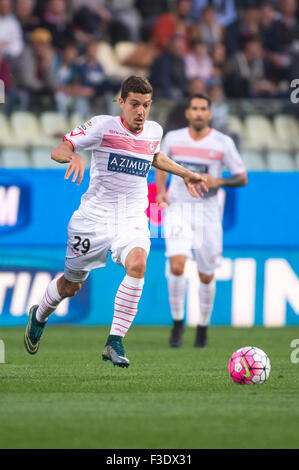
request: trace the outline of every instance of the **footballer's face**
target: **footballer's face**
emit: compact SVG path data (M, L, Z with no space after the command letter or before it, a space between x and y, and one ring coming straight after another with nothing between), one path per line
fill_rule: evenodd
M122 116L124 123L131 131L136 133L141 131L148 116L150 109L152 101L152 96L150 93L146 94L137 93L129 92L129 93L125 101L121 98L119 98L119 103L122 110Z
M199 98L193 98L190 103L189 107L186 109L185 114L186 118L189 122L189 124L195 131L199 131L207 127L208 127L210 121L212 117L212 114L208 104L207 100Z

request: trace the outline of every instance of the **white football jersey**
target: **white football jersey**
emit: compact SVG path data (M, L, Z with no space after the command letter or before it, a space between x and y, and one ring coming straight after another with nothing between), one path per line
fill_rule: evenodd
M124 126L121 116L100 115L93 118L64 136L64 140L68 140L73 146L74 151L79 153L83 150L92 150L90 173L90 182L88 190L82 197L79 211L85 216L93 219L103 216L109 216L110 210L114 211L117 204L122 217L127 210L127 216L136 215L146 210L148 203L147 177L155 154L159 152L163 131L160 125L153 121L146 121L142 130L138 133L134 133Z
M196 173L207 173L214 177L221 177L225 166L232 174L244 173L246 169L232 138L212 128L209 133L201 139L197 140L192 138L188 127L168 132L163 140L161 148L162 152L179 164ZM208 193L204 193L204 198L194 199L189 193L182 178L172 175L169 190L169 197L170 203L192 202L203 203L204 211L205 221L214 221L221 216L219 204L217 196L217 190L210 189Z

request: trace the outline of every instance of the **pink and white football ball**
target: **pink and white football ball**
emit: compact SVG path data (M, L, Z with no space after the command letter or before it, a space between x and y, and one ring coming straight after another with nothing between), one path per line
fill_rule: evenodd
M266 353L257 347L246 346L233 353L229 361L228 368L231 379L235 382L244 385L263 384L268 378L271 370L270 361Z

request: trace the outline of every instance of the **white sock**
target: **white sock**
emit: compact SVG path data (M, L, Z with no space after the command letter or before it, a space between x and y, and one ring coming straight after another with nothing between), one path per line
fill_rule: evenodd
M116 335L124 337L126 334L137 313L138 305L143 289L144 279L134 278L126 275L120 285L115 298L114 309L114 315L110 333L110 335Z
M36 315L36 319L41 322L46 322L51 313L55 311L59 303L63 300L58 291L57 284L57 279L53 279L49 284L41 302L37 310Z
M209 324L213 307L216 287L215 278L209 284L205 284L200 281L199 294L200 307L199 324L201 326L208 326Z
M175 275L170 272L167 277L169 298L170 307L173 320L183 320L184 316L185 303L186 283L186 279L184 275Z

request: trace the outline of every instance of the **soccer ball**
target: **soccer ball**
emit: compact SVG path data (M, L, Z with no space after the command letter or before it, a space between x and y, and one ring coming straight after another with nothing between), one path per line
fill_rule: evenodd
M257 347L247 346L237 350L237 351L233 353L229 361L228 368L231 379L238 384L245 385L263 384L268 378L271 370L270 361L266 353Z

